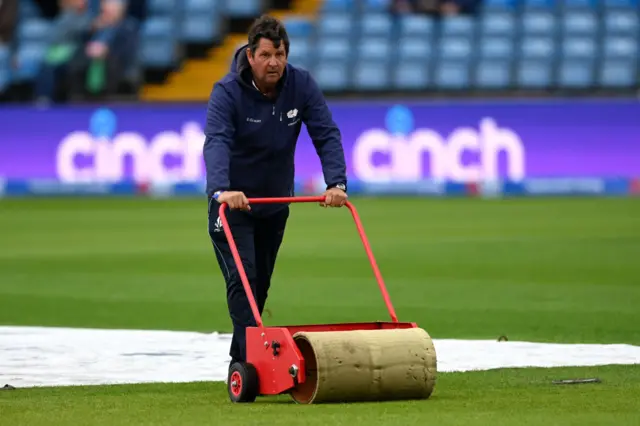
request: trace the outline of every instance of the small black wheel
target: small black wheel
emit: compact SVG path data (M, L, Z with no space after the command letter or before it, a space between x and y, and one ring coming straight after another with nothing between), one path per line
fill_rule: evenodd
M259 388L257 372L254 366L251 364L243 362L234 362L229 369L228 384L228 392L231 401L236 403L245 402L254 402L259 392Z

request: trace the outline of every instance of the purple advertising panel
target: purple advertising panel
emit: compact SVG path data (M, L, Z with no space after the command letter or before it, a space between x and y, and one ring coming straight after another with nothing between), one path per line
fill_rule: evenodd
M515 181L538 177L630 177L640 175L640 103L633 101L601 100L560 101L374 102L329 102L335 121L341 129L350 179L372 182L410 182L433 178L461 182L503 179ZM138 105L124 106L70 106L43 110L24 107L0 107L0 177L18 179L55 179L65 182L112 182L131 180L142 183L205 180L202 150L206 105ZM322 168L311 141L303 127L296 154L296 178L304 181L322 179Z

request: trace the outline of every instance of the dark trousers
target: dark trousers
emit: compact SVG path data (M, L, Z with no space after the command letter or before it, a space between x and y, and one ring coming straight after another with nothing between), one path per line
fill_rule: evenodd
M267 217L256 217L249 213L226 209L226 213L235 243L239 253L259 311L262 314L267 298L279 248L282 242L290 208L286 206ZM227 304L233 327L233 336L229 353L233 361L246 361L246 327L257 326L230 248L218 216L219 204L214 200L209 201L208 230L213 246L216 258L226 283Z

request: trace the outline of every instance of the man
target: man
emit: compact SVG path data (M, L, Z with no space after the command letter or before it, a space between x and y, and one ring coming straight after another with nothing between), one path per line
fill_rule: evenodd
M289 206L285 204L250 205L247 198L292 196L294 185L294 153L302 122L306 126L320 159L327 188L323 206L342 207L347 199L347 187L346 168L340 133L334 122L320 90L310 74L287 63L289 40L284 26L277 20L266 15L255 21L248 34L248 43L237 51L228 74L214 85L208 104L203 152L207 173L208 216L209 232L219 266L226 282L228 308L233 326L233 337L230 350L231 363L246 361L245 328L256 324L218 215L220 203L228 203L227 217L261 315L264 308L276 259L289 214Z

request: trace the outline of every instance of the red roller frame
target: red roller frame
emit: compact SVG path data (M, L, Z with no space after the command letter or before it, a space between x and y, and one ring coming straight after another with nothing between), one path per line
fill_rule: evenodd
M225 212L227 204L223 202L219 209L219 216L254 317L257 327L247 327L246 339L247 349L247 362L255 366L259 380L259 395L274 395L287 392L305 380L305 364L304 359L293 338L297 331L318 331L383 330L413 328L418 326L414 322L399 322L387 290L356 209L353 204L347 201L345 205L350 211L352 215L391 319L391 322L368 322L333 324L318 324L265 327L263 322L229 225ZM249 204L321 203L325 200L325 196L298 196L294 197L248 198Z

